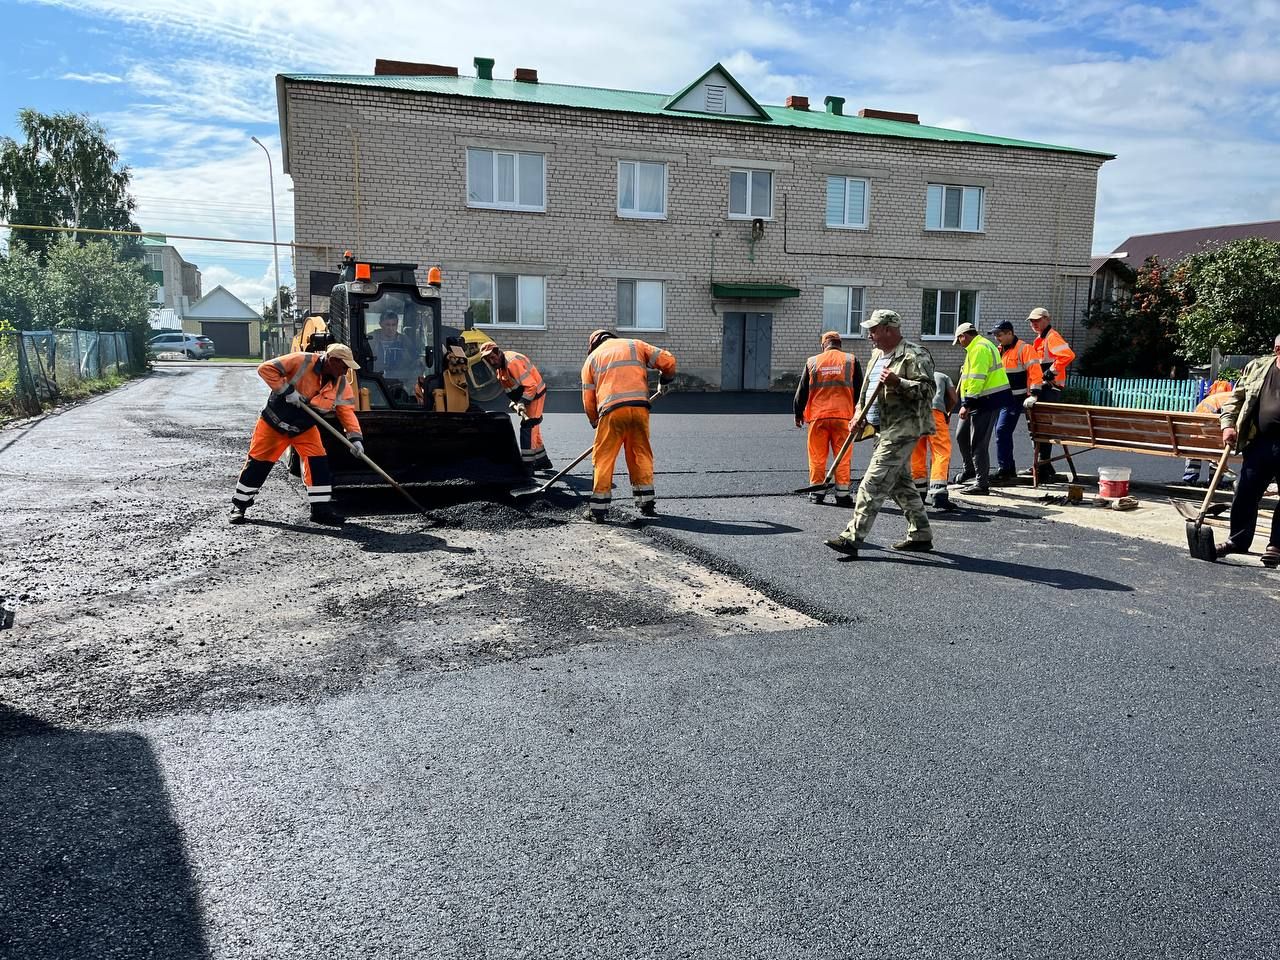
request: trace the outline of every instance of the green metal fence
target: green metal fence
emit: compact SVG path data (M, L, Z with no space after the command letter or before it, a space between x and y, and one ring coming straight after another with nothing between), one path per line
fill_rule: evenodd
M102 332L78 330L47 330L43 331L0 331L0 413L36 413L76 385L110 376L141 372L145 363L144 354L127 332L122 331Z
M1097 378L1069 376L1066 388L1084 391L1089 397L1088 402L1092 405L1175 412L1190 412L1203 397L1206 387L1204 381L1197 379L1181 380Z

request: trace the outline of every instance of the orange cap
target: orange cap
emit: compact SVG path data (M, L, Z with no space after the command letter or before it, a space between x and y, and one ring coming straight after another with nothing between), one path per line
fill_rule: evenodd
M488 356L500 350L498 344L494 341L490 340L483 343L479 349L479 354L482 358Z

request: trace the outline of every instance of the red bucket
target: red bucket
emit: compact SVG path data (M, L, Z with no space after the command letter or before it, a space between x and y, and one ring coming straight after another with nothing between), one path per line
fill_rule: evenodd
M1118 499L1129 496L1130 468L1102 467L1099 470L1099 491L1101 497L1109 499Z

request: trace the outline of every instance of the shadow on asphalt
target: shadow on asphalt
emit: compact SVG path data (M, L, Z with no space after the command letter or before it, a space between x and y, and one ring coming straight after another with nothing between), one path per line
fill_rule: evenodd
M245 523L287 531L353 541L360 544L362 551L373 553L410 553L439 552L455 554L470 554L475 552L472 547L453 547L443 538L419 531L413 531L401 533L378 530L348 521L343 527L335 528L309 523L295 523L265 519L250 518Z
M954 554L936 550L926 554L892 551L872 546L864 547L857 558L841 557L838 562L851 563L881 562L923 567L944 567L968 573L1002 577L1022 583L1038 584L1062 590L1101 590L1111 592L1134 592L1134 587L1111 580L1069 570Z
M693 533L702 533L729 536L753 536L801 532L800 528L771 521L761 520L739 523L666 515L661 515L651 518L638 518L644 526L661 528Z
M0 834L0 956L37 960L74 957L111 957L123 960L163 957L175 960L203 960L209 956L198 893L180 829L172 815L162 772L145 737L131 732L89 733L58 728L0 703L0 806L5 822Z

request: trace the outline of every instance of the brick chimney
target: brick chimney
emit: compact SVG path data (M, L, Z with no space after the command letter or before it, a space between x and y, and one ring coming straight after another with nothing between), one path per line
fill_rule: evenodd
M806 96L795 95L787 96L786 103L786 108L794 110L805 111L809 111L809 102Z
M401 76L459 76L457 67L434 64L390 60L378 58L375 62L375 75L380 76L388 75Z
M919 119L917 114L888 111L869 108L863 108L858 111L858 116L862 118L877 119L907 123L919 125Z
M516 67L514 74L514 80L519 82L538 83L538 74L536 69L532 68Z
M845 98L836 96L826 96L824 100L826 111L831 114L839 116L843 116L843 107L845 102Z

